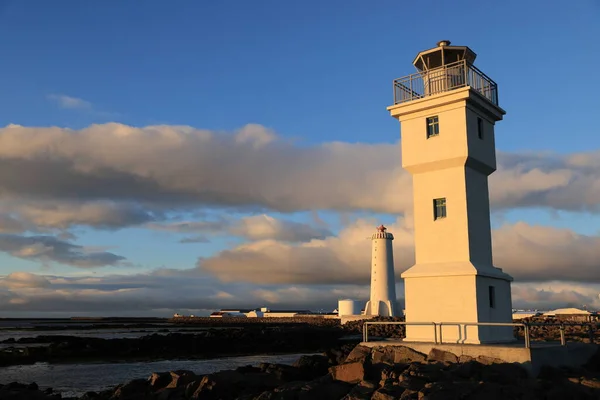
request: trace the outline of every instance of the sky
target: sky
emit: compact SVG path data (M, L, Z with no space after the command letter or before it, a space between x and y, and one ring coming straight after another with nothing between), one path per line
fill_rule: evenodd
M490 178L494 263L513 276L513 305L519 308L600 307L600 131L594 122L599 111L600 5L596 0L562 1L429 1L427 5L392 1L292 1L164 2L0 0L0 317L95 315L168 316L176 312L201 315L222 307L253 307L335 309L340 298L368 299L371 234L381 222L394 234L396 276L414 263L411 176L401 168L400 127L385 108L392 104L392 80L413 73L412 58L442 40L469 47L478 55L475 65L498 83L500 105L508 114L495 126L498 169ZM402 304L403 283L398 278L398 293Z

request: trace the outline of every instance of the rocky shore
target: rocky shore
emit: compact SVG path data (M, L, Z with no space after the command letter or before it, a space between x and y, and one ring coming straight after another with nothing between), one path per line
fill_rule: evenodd
M146 379L137 379L100 393L88 392L77 400L181 400L186 399L292 400L315 399L373 400L410 399L419 400L486 399L600 399L600 352L582 369L563 369L545 368L537 378L532 378L521 365L502 363L498 360L484 357L473 359L434 349L426 355L402 346L368 348L360 346L336 348L323 355L303 356L292 366L266 363L201 376L189 371L156 372ZM0 387L0 400L39 400L60 399L61 395L49 389L42 391L34 384L11 383Z
M321 352L338 345L340 337L345 333L339 329L331 329L314 326L275 326L271 327L259 326L250 326L238 329L209 329L195 333L172 333L164 335L154 334L138 338L108 339L70 336L49 335L3 341L7 344L22 345L0 349L0 366L4 366L40 362L56 362L107 361L210 358L237 355Z

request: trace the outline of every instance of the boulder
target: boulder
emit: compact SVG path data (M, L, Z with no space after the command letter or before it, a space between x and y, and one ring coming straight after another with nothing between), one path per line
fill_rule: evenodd
M204 376L200 382L196 390L190 397L196 399L231 399L243 394L260 393L275 388L283 382L277 378L273 374L265 373L254 373L244 374L234 371L221 371L216 373Z
M199 378L194 372L186 370L178 370L176 371L172 371L169 373L170 377L170 381L166 388L176 388L184 386Z
M595 378L583 378L580 380L580 384L587 387L600 391L600 380ZM600 393L598 393L599 395L600 397Z
M395 358L395 348L390 346L380 347L373 348L371 352L371 356L372 364L390 364L390 365L394 364Z
M371 348L369 347L364 346L360 345L357 345L348 355L345 361L346 362L351 362L358 361L365 362L370 356L371 352Z
M144 399L150 395L150 388L149 383L147 379L135 379L123 385L118 385L113 394L112 399L125 400L140 400Z
M529 379L529 375L526 369L517 363L495 363L486 366L482 369L481 380L488 382L495 382L506 385L513 385L518 384L522 381Z
M465 398L477 387L478 383L474 382L435 382L426 384L424 388L419 393L419 400L457 400Z
M425 361L427 357L425 354L416 351L408 347L404 346L394 346L394 363L402 363L421 362Z
M171 382L171 374L168 372L153 372L148 379L149 385L152 391L156 391L165 387Z
M262 372L274 375L278 379L284 382L288 382L303 379L302 374L299 368L283 364L261 363L259 366L260 372Z
M452 363L456 363L459 361L458 357L454 354L450 352L441 350L440 349L432 348L427 357L428 362L429 361L446 362Z
M451 373L455 378L462 379L476 380L477 381L481 380L482 373L484 365L476 361L471 361L456 365L451 369Z
M396 385L386 385L379 389L374 392L371 398L373 400L394 400L399 398L403 394L406 389L404 387Z
M363 380L365 375L364 363L357 361L343 364L336 366L330 368L330 373L334 380L350 383L356 384Z
M371 382L367 381L361 381L360 383L350 390L350 392L341 400L366 400L371 399L372 394L377 388L375 384Z
M476 357L476 361L480 362L481 364L488 365L502 363L506 363L502 359L491 357L481 355Z
M300 370L301 379L306 380L311 380L325 375L328 373L329 365L329 361L327 357L322 355L312 355L308 356L306 355L301 357L292 365Z

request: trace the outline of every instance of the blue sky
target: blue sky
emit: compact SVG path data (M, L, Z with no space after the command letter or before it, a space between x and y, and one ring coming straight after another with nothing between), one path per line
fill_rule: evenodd
M519 1L490 2L472 1L429 1L427 5L394 1L278 1L182 2L68 1L0 1L0 127L12 124L41 129L34 138L51 137L49 127L84 129L93 124L119 123L133 128L154 125L187 126L216 133L231 134L252 123L276 136L281 146L292 146L299 154L321 148L323 143L339 142L351 146L395 146L399 139L399 125L384 108L392 103L392 79L413 73L412 57L443 39L471 47L478 55L476 65L499 84L500 104L508 113L495 129L498 154L517 154L528 162L547 153L540 170L567 174L567 167L552 169L557 159L600 150L600 133L593 121L600 107L597 67L600 63L600 3L593 0L571 2ZM87 269L15 255L15 250L0 252L0 276L20 271L47 276L106 276L116 274L145 274L161 268L194 269L198 260L252 242L251 235L204 230L191 233L137 223L107 229L100 223L70 223L26 229L19 235L75 235L66 242L79 246L88 246L126 257L126 263ZM83 204L89 201L133 202L146 211L159 209L166 216L155 224L194 219L194 213L205 213L204 219L228 218L232 221L264 214L283 221L323 228L334 236L362 217L394 225L400 212L352 205L315 203L281 210L233 201L242 207L233 211L214 204L175 199L172 191L158 205L137 194L115 200L108 191L70 186L68 190L53 184L51 188L22 194L34 208L47 201ZM599 235L596 192L583 196L574 185L570 195L550 193L547 203L518 202L496 208L492 219L494 228L519 222L569 230L595 238ZM185 181L207 165L189 162L176 168ZM7 215L19 214L7 202L19 202L21 194L11 193L4 206ZM177 155L165 154L165 158L151 161L170 167L178 162ZM180 244L182 238L201 234L208 242ZM598 167L585 165L577 171L592 179ZM48 153L65 144L48 141ZM294 177L283 181L293 194ZM391 164L396 150L384 153ZM151 134L141 145L153 146ZM513 165L516 174L522 173L521 164ZM231 188L217 194L224 200ZM591 211L582 212L584 202ZM260 174L270 169L261 165Z

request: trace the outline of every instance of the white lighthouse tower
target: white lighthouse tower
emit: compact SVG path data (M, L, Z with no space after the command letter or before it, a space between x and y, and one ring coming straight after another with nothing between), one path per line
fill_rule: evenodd
M415 250L416 264L402 274L405 284L406 322L466 323L466 336L455 326L444 324L443 341L458 341L466 343L500 343L514 340L511 327L475 325L479 323L512 323L511 277L493 265L491 237L488 177L496 168L494 125L506 113L498 105L498 85L473 65L476 54L466 46L450 46L450 41L440 41L436 47L419 53L412 63L419 72L394 81L394 105L387 107L391 115L401 123L402 165L413 177ZM408 324L405 341L434 342L434 333L430 326L417 326Z
M395 280L392 241L394 238L392 234L386 231L386 227L381 224L371 238L372 243L371 278L371 286L370 299L366 304L365 311L365 315L397 316L397 301L395 287Z

